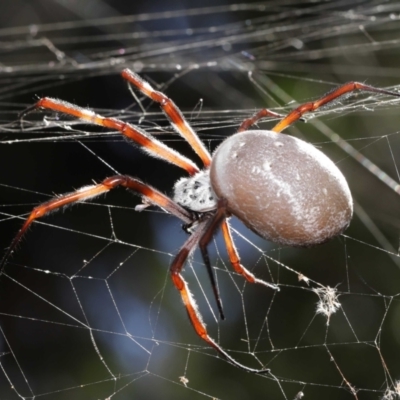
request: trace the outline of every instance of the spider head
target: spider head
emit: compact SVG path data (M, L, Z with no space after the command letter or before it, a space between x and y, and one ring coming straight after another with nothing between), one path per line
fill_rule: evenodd
M206 212L211 211L217 208L217 198L210 184L209 169L205 169L190 177L181 178L174 186L174 195L173 197L174 201L188 209L197 212Z

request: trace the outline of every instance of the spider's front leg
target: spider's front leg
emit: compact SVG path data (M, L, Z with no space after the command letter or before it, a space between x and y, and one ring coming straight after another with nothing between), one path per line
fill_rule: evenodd
M66 114L72 116L88 123L97 125L116 130L136 144L153 157L160 158L187 171L189 175L193 175L199 172L198 167L190 160L158 140L150 134L136 126L115 118L104 117L89 110L67 102L62 100L45 97L40 99L37 103L29 107L20 114L21 119L29 113L37 109L47 109Z
M194 232L190 236L184 244L181 249L175 257L170 267L170 271L173 282L175 286L179 291L191 323L197 334L202 339L213 348L229 362L235 366L247 372L261 374L270 373L270 369L255 369L247 367L243 365L234 359L216 342L208 334L205 324L194 299L190 291L187 283L181 274L183 268L187 259L198 246L201 248L204 259L204 250L223 221L226 217L225 212L225 208L223 204L224 200L220 200L218 209L212 216L201 221ZM209 270L210 267L207 263L207 259L205 259L206 265Z
M35 220L43 217L51 212L60 208L90 199L96 197L117 187L122 186L144 197L146 201L156 205L179 218L186 224L192 222L192 216L188 211L160 192L150 186L135 178L123 175L118 175L107 178L97 185L87 186L70 193L54 198L34 208L13 240L6 252L0 264L0 273L2 272L8 259L30 226Z

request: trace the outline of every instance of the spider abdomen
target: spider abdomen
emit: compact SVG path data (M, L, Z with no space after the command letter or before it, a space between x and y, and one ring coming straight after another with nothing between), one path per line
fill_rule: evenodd
M294 137L270 131L248 131L234 135L223 142L214 154L210 172L211 185L218 198L226 198L228 211L239 218L252 230L266 239L282 244L294 246L310 246L324 242L344 231L350 223L353 211L353 202L347 182L341 172L330 159L312 145Z

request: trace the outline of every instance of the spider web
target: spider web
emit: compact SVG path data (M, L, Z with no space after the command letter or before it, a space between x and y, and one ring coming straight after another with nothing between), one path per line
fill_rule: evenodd
M184 272L212 337L233 357L251 368L271 368L271 375L250 375L231 366L196 336L169 276L168 265L186 238L178 220L152 207L138 214L134 209L139 200L122 189L36 221L0 276L0 399L50 399L201 398L236 399L264 397L279 399L400 399L400 322L399 318L400 136L398 126L399 99L360 92L316 112L287 131L315 145L336 162L348 180L355 202L355 216L349 229L337 239L313 249L293 249L268 243L247 230L238 220L230 219L243 264L261 279L278 283L280 292L246 283L231 270L220 236L209 247L227 320L219 321L206 272L197 253L187 264ZM346 2L296 1L227 4L221 1L197 9L153 4L153 8L125 8L124 3L98 1L92 6L75 8L74 2L39 1L33 6L21 1L6 2L0 25L1 134L0 203L2 249L7 247L33 206L50 198L117 173L133 175L169 194L173 183L183 174L177 168L143 154L116 134L49 112L29 114L21 124L16 115L43 95L64 99L137 124L196 161L188 145L178 137L157 107L136 94L134 98L118 74L125 67L132 68L174 99L211 151L238 127L242 120L264 105L282 114L310 98L316 98L340 83L355 80L399 91L399 4L395 2L354 1L350 9ZM258 125L267 130L274 121L265 121Z

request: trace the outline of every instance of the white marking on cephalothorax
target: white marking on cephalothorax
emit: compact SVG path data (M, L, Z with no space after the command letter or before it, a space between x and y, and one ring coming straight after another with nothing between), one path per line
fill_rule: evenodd
M209 173L208 169L199 172L193 176L186 178L182 178L175 183L174 188L174 194L173 198L175 202L193 211L200 212L206 212L217 208L217 198L211 187Z

